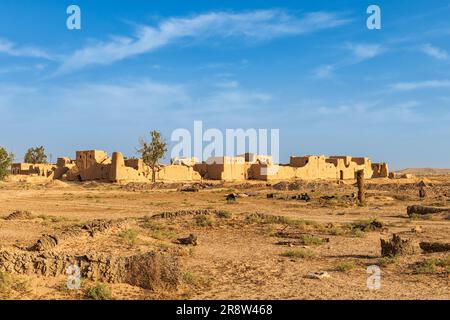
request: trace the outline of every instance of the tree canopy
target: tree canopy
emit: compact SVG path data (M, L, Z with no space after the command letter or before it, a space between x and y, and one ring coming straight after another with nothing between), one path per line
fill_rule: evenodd
M167 151L167 145L160 132L154 130L150 132L151 140L150 142L146 142L142 137L140 140L140 149L137 151L140 153L144 163L149 166L152 170L152 181L155 182L156 180L156 167L158 163L165 155Z
M30 147L27 151L24 157L24 162L27 163L36 164L40 164L47 163L47 156L45 152L45 148L42 146L39 147L31 148Z
M6 150L5 148L1 147L0 148L0 180L3 180L9 173L9 169L14 159L14 155Z

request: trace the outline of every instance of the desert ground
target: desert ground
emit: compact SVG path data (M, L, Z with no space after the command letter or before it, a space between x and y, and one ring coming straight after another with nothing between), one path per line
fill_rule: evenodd
M15 176L0 184L0 259L5 267L0 274L0 299L95 299L91 289L100 282L95 278L82 277L79 289L68 289L64 263L51 269L36 262L28 262L27 268L21 268L19 262L31 256L39 260L90 255L106 257L105 264L115 264L112 259L155 252L164 257L170 257L170 273L157 269L159 285L148 287L127 276L100 280L110 291L110 299L450 299L450 257L448 252L426 253L420 251L391 258L381 256L380 238L389 239L394 233L412 241L450 243L450 221L449 214L407 215L407 206L416 205L450 207L450 175L432 175L401 179L375 179L366 181L367 201L365 206L358 205L355 195L357 191L354 181L311 181L227 183L208 181L194 185L198 192L181 191L191 189L179 183L135 184L120 185L96 182L72 183ZM381 287L376 290L369 289L367 268L372 264L381 268ZM67 234L56 243L45 247L42 235ZM105 227L96 228L97 232L84 232L90 223L101 225L106 221ZM328 277L317 279L309 277L312 272L327 272ZM185 244L181 239L192 234L197 243ZM425 186L427 196L419 198L419 186ZM225 200L229 193L237 195L235 201ZM309 201L300 196L307 193Z

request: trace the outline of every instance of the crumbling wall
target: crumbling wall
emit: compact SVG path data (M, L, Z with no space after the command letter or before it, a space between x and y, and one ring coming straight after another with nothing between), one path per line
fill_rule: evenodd
M198 172L203 178L208 179L216 180L235 181L239 181L246 180L248 176L247 172L248 166L245 161L245 158L241 157L233 157L226 156L222 157L213 157L208 159L205 164L194 164L194 170Z
M180 269L178 259L172 255L153 252L150 252L139 255L121 257L104 254L96 253L84 255L71 255L62 253L46 252L42 253L32 252L26 252L14 250L4 250L0 252L0 271L19 274L36 274L44 276L54 276L67 275L66 271L69 266L76 265L80 268L81 277L95 281L99 281L113 283L126 283L131 285L153 290L160 289L176 289L180 280Z
M390 173L389 172L388 164L386 163L373 163L372 166L372 172L373 170L372 178L388 178Z
M165 166L161 166L157 173L157 180L164 181L200 181L202 176L191 167L183 165L167 165Z
M109 169L109 177L108 177L111 182L121 183L128 182L147 182L149 181L142 172L141 175L138 171L132 168L125 165L125 161L122 153L118 152L114 152L112 156L112 162Z
M16 175L33 175L45 177L51 177L55 168L56 167L52 164L40 164L20 163L14 163L16 164L12 164L10 170L11 174Z

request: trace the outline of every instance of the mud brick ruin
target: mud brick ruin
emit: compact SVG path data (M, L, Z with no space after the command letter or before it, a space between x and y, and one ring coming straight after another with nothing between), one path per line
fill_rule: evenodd
M389 178L389 171L387 163L371 163L370 159L363 157L339 156L291 156L289 164L274 164L271 156L258 155L247 153L243 155L232 157L227 156L219 157L212 157L201 163L194 158L172 159L171 165L159 165L156 174L156 181L181 181L185 182L207 180L237 181L250 180L286 180L299 179L306 180L329 179L339 180L354 179L357 171L363 170L365 179L378 178ZM106 152L99 150L89 150L87 151L77 151L75 159L64 157L58 158L56 164L33 164L19 163L11 165L11 174L16 175L36 175L54 179L72 181L101 181L117 183L140 182L151 182L151 170L140 158L125 159L122 153L114 152L110 158Z

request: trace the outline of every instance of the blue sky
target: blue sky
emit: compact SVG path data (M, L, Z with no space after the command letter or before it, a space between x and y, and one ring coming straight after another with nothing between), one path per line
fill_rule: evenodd
M193 120L202 120L205 128L279 128L281 161L286 162L291 154L342 154L370 156L373 161L388 161L394 169L409 167L450 167L450 2L437 0L428 1L169 1L2 0L0 14L0 145L14 152L19 161L28 147L43 144L52 156L74 155L75 150L96 148L111 152L117 149L132 157L138 145L138 139L152 129L159 129L167 139L175 128L193 129ZM66 27L66 8L71 4L80 5L82 17L82 30L69 31ZM366 9L371 4L380 5L382 12L382 30L368 30Z

